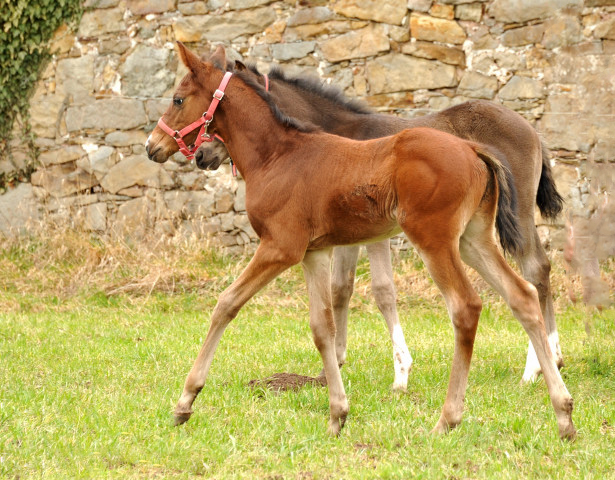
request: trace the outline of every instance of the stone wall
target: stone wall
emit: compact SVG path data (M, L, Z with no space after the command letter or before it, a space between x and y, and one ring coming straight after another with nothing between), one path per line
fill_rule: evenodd
M89 0L76 36L62 28L56 34L52 47L54 54L31 101L31 114L42 162L30 181L0 197L0 232L21 227L27 219L46 219L89 231L133 236L191 234L215 237L216 241L237 250L257 241L246 217L243 183L231 177L227 166L212 174L199 171L179 154L162 166L148 161L143 144L168 102L174 86L184 72L174 49L175 39L202 53L218 42L224 43L231 54L256 63L264 73L272 63L280 63L293 74L321 75L322 80L339 86L348 96L362 98L375 109L403 116L420 115L474 98L488 99L516 110L534 124L553 153L555 177L570 212L588 218L595 207L591 172L601 165L601 179L615 171L615 0L389 0L334 0L227 0ZM544 241L561 248L564 242L563 216L558 226L540 226ZM8 159L0 159L0 171L13 168Z

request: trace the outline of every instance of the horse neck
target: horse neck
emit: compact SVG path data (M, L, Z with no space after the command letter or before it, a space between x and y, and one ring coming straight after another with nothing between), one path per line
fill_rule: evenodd
M390 115L381 115L367 112L363 113L355 111L347 106L317 93L302 88L292 83L279 79L274 79L271 84L271 96L282 112L289 116L318 126L325 132L353 139L363 139L378 138L389 135L403 129L403 120Z
M231 158L237 166L243 177L247 179L252 173L267 166L272 158L279 157L280 150L292 148L294 136L293 132L300 133L281 124L274 116L266 102L248 87L244 88L233 87L229 85L223 103L215 115L216 128L225 140L225 145Z

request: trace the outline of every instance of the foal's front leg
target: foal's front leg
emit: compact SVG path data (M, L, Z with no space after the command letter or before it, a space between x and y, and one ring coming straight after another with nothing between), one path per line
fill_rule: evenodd
M314 342L321 355L329 391L330 414L329 431L334 435L338 435L345 422L349 408L336 355L336 328L332 312L330 277L331 249L312 251L307 252L302 262L309 295L310 317L310 325L313 335Z
M354 245L352 246L341 246L334 248L333 255L333 262L331 280L331 289L333 312L336 328L336 353L339 367L346 362L347 340L347 331L349 304L354 289L355 275L360 246Z
M196 397L203 387L217 346L225 329L241 308L249 299L284 270L297 263L300 259L281 251L275 246L262 241L247 267L241 274L220 296L212 314L210 327L203 345L187 377L182 394L175 409L174 416L176 425L186 422L192 414L192 405Z

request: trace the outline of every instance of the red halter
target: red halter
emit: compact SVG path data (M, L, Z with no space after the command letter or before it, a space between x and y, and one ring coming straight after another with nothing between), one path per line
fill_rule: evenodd
M164 131L175 139L179 147L179 151L189 160L192 160L197 149L204 142L212 142L215 137L222 141L224 140L216 134L212 135L207 134L207 129L213 118L214 113L219 103L224 96L224 92L232 75L232 72L226 72L218 88L213 94L213 98L208 109L199 119L180 130L173 130L165 123L161 117L158 122L158 126ZM190 147L186 146L183 137L200 127L196 140Z

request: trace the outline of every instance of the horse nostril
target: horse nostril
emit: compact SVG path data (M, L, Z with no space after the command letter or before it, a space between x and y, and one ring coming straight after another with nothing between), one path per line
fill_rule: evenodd
M195 155L195 160L197 163L198 166L200 163L203 159L203 154L202 150L198 149Z

